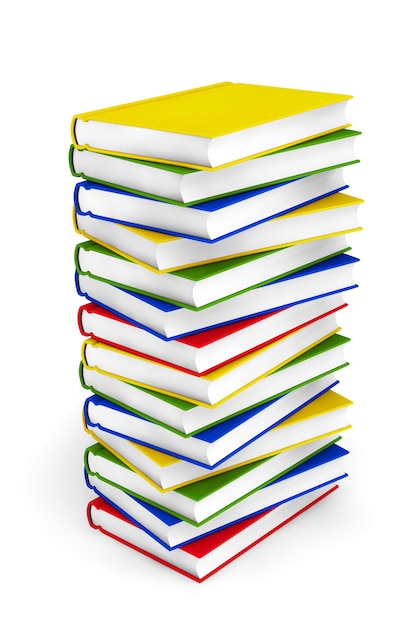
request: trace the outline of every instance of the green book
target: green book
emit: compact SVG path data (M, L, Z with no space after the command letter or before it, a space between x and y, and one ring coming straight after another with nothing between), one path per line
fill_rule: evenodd
M344 346L351 340L339 334L335 334L316 345L274 372L263 378L245 390L213 408L209 408L172 396L144 388L104 374L94 369L86 367L81 363L79 372L81 383L84 388L132 413L185 436L192 436L222 422L277 398L319 378L335 372L348 365L344 355ZM131 429L135 424L135 417L131 417Z
M262 459L268 458L297 447L349 429L348 412L352 402L329 388L294 411L279 424L246 444L212 467L203 466L190 458L180 458L167 450L151 447L143 443L135 442L107 428L97 428L84 421L84 428L91 437L110 451L127 466L150 482L154 489L164 492L174 490L181 487ZM329 376L310 385L314 386L330 386L335 383L334 375ZM215 427L214 435L218 435L219 427ZM188 439L184 439L185 449ZM257 421L252 415L249 419ZM222 423L219 430L224 430ZM298 394L299 389L292 393ZM286 395L284 401L289 401ZM123 414L118 417L123 420Z
M73 175L98 183L111 186L121 190L175 203L187 205L273 184L278 184L308 175L357 163L354 152L354 142L360 132L348 129L344 129L256 158L211 171L205 170L201 171L185 167L151 162L121 157L70 147L69 156L70 169Z
M194 249L197 242L221 244L213 247L223 247L222 240L232 237L235 246L239 240L247 240L247 229L285 215L292 217L292 213L298 213L315 201L318 209L324 201L332 202L333 196L337 199L345 195L337 193L347 188L344 178L344 168L338 167L280 184L270 185L233 194L188 206L176 204L172 201L162 201L85 180L78 182L74 190L74 225L84 230L83 220L89 218L87 233L94 220L96 235L86 237L101 242L107 241L102 232L98 233L96 229L111 225L117 224L139 228L130 233L142 234L140 245L131 247L144 256L142 260L162 270L159 266L161 254L166 255L166 248L180 247L182 251L191 245ZM155 250L152 238L158 237L160 243L164 232L165 242ZM236 246L231 254L218 253L217 258L238 255L238 250ZM267 229L268 237L275 237L274 243L286 244L283 240L278 241L275 234ZM168 234L176 236L180 241L166 242ZM176 261L175 268L186 264ZM198 263L195 257L189 265ZM262 248L258 243L252 250ZM147 229L147 234L141 233L141 229ZM116 253L121 248L115 244ZM157 255L157 263L151 262Z
M110 484L137 498L168 512L194 525L203 524L250 495L260 488L272 482L314 455L341 439L333 435L291 449L268 458L259 460L175 489L163 492L159 490L141 475L131 469L102 445L96 444L86 449L84 459L87 476L96 476L101 480Z
M90 301L110 310L118 316L135 325L143 327L161 337L169 339L177 339L190 334L271 312L331 293L345 291L356 287L353 272L353 268L358 259L348 254L337 254L323 261L315 263L280 280L272 281L258 288L250 288L237 295L224 299L217 303L198 309L176 305L161 298L143 295L135 291L121 288L111 283L85 273L76 275L77 292Z
M90 396L85 400L83 414L84 428L99 440L108 433L165 453L211 470L220 465L260 437L276 436L277 447L271 443L272 452L294 443L293 434L294 430L301 431L298 423L286 427L287 419L304 407L313 402L337 384L334 374L317 379L254 409L244 412L235 418L228 419L195 435L188 437L181 433L170 430L147 419L125 411L120 407L98 396ZM285 425L278 431L271 433L279 424ZM310 425L310 421L305 422Z
M75 249L75 263L78 275L84 275L136 293L162 300L177 306L199 310L243 293L250 289L267 284L349 250L345 234L286 247L170 272L160 273L125 258L93 242L88 241L78 244Z

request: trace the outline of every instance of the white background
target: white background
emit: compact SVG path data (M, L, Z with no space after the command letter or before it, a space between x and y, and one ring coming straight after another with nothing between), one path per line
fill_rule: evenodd
M1 58L2 306L1 552L3 624L120 624L129 623L212 624L239 623L320 624L415 623L415 560L417 556L413 510L415 498L415 228L416 220L415 101L414 94L416 50L411 3L308 1L279 2L259 1L74 1L67 3L18 1L2 12ZM68 170L69 124L75 113L226 80L353 94L348 113L354 129L363 131L355 146L361 162L345 172L351 193L366 200L359 215L365 231L351 236L352 253L362 258L355 275L360 288L348 296L349 308L340 318L344 333L352 338L347 351L351 366L340 374L339 390L355 402L349 414L353 428L343 441L350 450L349 475L335 495L200 585L90 530L83 513L90 494L82 480L82 450L91 443L81 426L81 408L85 392L80 388L77 372L81 339L75 322L79 301L73 286L73 249L78 239L72 229L71 215L73 180Z

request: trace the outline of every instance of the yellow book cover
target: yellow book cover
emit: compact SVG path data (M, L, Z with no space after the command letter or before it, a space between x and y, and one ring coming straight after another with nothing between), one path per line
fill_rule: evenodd
M77 233L127 259L157 273L164 273L258 253L334 236L339 236L363 230L357 222L357 208L364 200L340 193L336 193L308 204L220 241L209 244L156 231L95 218L78 213L73 206L73 225Z
M94 429L88 428L83 418L84 430L97 442L107 449L122 462L148 482L158 491L162 493L229 471L260 460L269 458L281 453L318 440L337 435L351 428L349 424L303 439L292 444L254 457L244 461L228 462L224 466L209 470L199 467L200 475L171 486L163 488L148 476L122 454L117 448L118 436L112 437L113 445L102 439ZM271 430L271 432L278 432L283 429L314 419L321 415L349 407L354 403L345 397L331 390L330 390L295 413L281 424ZM157 472L166 471L171 467L177 465L187 466L187 462L169 454L143 445L135 442L123 439L123 443L127 442L131 450L130 458L137 456L137 464L141 465L141 458L146 460L145 465L151 463Z
M216 84L75 115L71 124L72 141L75 147L111 154L153 161L177 164L199 169L212 169L271 152L349 126L345 113L345 106L351 95L240 83L223 82Z
M164 386L164 372L168 375L178 373L179 376L184 375L187 380L188 386L192 388L200 380L205 388L210 389L211 383L221 382L223 378L231 371L235 371L275 347L280 345L290 337L302 333L304 329L299 329L278 340L234 360L203 375L192 375L183 370L131 353L127 352L91 338L84 341L81 350L81 357L83 366L120 380L206 407L211 408L216 406L239 393L261 379L280 368L329 337L340 331L341 327L335 327L329 333L303 345L302 349L296 351L279 363L274 362L270 367L238 389L233 389L218 401L212 403L174 391ZM159 380L159 386L145 381L145 372L142 380L133 377L140 371L144 372L151 369L158 373L152 377ZM97 363L102 361L104 356L105 367L115 368L116 372L101 368Z

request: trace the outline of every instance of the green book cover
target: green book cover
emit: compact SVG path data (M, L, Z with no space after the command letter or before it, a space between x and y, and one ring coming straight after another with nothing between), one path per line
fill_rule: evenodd
M128 471L133 471L103 446L97 443L87 448L84 454L84 464L87 475L94 475L111 485L140 500L144 501L181 519L196 526L200 526L250 495L273 482L305 461L311 458L331 445L341 440L341 436L335 436L333 440L326 443L313 453L307 455L295 463L257 487L210 516L198 523L175 512L118 484L96 472L92 472L88 464L88 455L92 454L103 458L124 468ZM176 493L197 503L207 497L266 462L272 457L252 462L247 464L175 489Z
M164 273L164 274L178 276L190 281L197 282L245 264L260 258L265 257L276 252L281 252L291 246L287 246L278 249L259 252L243 256L231 258L191 267L186 268ZM93 251L97 253L106 255L134 265L136 263L116 253L93 241L88 240L81 243L77 244L75 252L75 261L78 272L83 273L79 267L78 256L78 250L81 248L86 251Z
M115 184L111 184L112 187L131 193L161 201L164 201L181 206L189 206L224 196L237 194L242 192L290 181L300 177L327 171L339 167L343 167L360 162L356 159L342 164L307 172L298 173L290 177L269 181L264 184L241 188L225 194L216 195L200 199L196 202L184 203L165 197L148 193L127 187ZM361 132L349 129L343 129L329 134L318 137L299 144L282 149L264 156L257 157L257 159L264 159L275 154L282 153L328 142L343 139L347 139L361 134ZM147 167L150 167L176 174L180 176L192 175L200 172L198 170L185 167L117 156L107 155L109 158L120 159L134 162ZM76 148L71 144L69 151L69 166L73 176L83 178L99 184L110 184L104 180L88 177L82 172L76 172L73 163L73 153Z
M94 279L102 281L119 288L167 302L173 305L195 311L201 310L234 297L243 293L279 280L325 260L350 251L350 246L309 263L296 267L292 270L278 275L239 291L199 307L194 307L179 301L163 297L154 293L142 290L95 275L88 271L82 271L79 262L79 250L106 255L117 259L123 262L135 264L134 262L125 258L110 250L94 242L88 240L76 245L74 255L75 264L77 272L82 275L87 275ZM201 265L165 273L164 276L172 275L194 282L201 281L247 264L258 259L286 250L292 246L275 250L270 250Z

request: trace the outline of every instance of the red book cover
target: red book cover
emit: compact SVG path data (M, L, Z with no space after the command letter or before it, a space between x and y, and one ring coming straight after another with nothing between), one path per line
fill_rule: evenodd
M257 316L243 319L227 324L210 328L206 330L196 332L174 340L166 340L169 341L174 341L195 347L200 348L205 346L231 334L250 326L277 313L277 310ZM101 337L96 337L89 333L85 332L82 322L82 312L93 313L97 314L127 325L133 327L133 324L98 305L93 303L89 303L80 307L78 314L78 323L80 331L84 336L88 336L101 341L106 341ZM279 312L285 310L283 307Z
M338 489L338 485L335 485L285 519L269 531L261 536L204 576L199 578L164 559L125 540L102 527L93 523L90 510L94 507L111 515L125 523L137 529L138 533L145 533L100 497L89 502L87 506L87 518L91 527L135 550L184 575L198 582L202 582L269 536ZM194 557L196 562L198 561L223 544L237 536L241 532L272 511L266 511L200 538L182 547L175 549L185 552ZM175 551L166 550L167 557Z
M294 327L283 333L272 337L267 341L257 344L250 349L240 352L233 357L219 363L215 366L200 372L191 370L166 360L161 359L149 354L132 349L128 346L110 341L105 337L100 337L93 333L86 332L83 326L82 319L83 312L101 315L122 324L126 324L134 329L134 325L99 306L93 303L89 303L80 307L78 313L78 323L81 334L123 351L185 372L197 376L203 376L242 357L277 341L306 326L346 307L347 303L343 304ZM198 349L203 347L241 330L252 326L262 320L277 314L276 311L262 315L242 320L229 324L198 332L179 339L168 340L167 343L175 342L189 345ZM282 308L278 314L286 310Z

